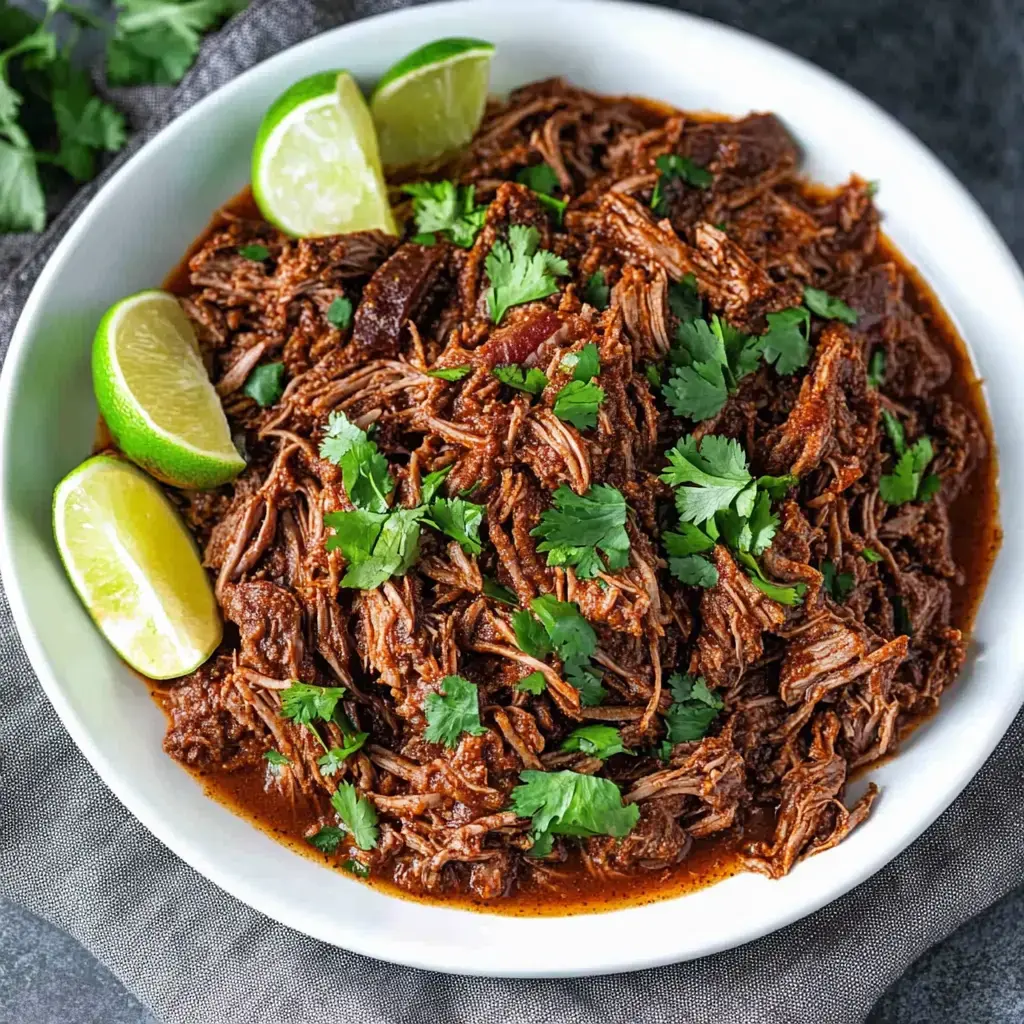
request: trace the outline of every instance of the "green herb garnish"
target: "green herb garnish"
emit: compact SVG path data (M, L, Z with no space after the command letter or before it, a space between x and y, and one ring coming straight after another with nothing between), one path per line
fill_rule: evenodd
M422 704L427 725L424 736L429 742L440 743L455 749L462 734L481 735L488 731L481 724L479 714L479 698L477 685L458 675L449 675L440 682L441 692L427 695Z
M284 390L285 368L283 362L276 362L255 367L249 375L243 387L243 393L255 401L264 408L274 405L280 398Z
M351 325L353 313L353 305L350 299L345 296L337 296L331 303L326 314L328 322L339 330L347 329Z
M603 724L590 724L573 730L562 743L560 749L569 752L579 752L605 760L617 754L628 754L634 756L634 752L623 746L621 734L617 728Z
M667 732L667 740L671 745L699 740L704 737L718 713L724 706L722 700L708 688L704 677L675 673L667 680L673 697L673 703L664 715Z
M552 494L552 506L542 514L539 524L530 534L543 539L536 550L547 555L548 566L572 566L578 578L592 578L607 569L613 571L624 568L628 564L630 543L626 530L627 506L623 495L613 486L601 484L594 485L582 496L563 484Z
M703 189L709 188L714 180L713 174L695 163L690 158L676 154L665 154L656 158L655 165L660 173L651 196L651 208L659 216L667 216L670 211L663 189L667 183L677 180L682 181L691 186Z
M374 806L368 799L360 795L352 783L342 782L331 798L331 803L346 829L352 836L358 847L364 851L376 847L379 837L378 820Z
M839 572L832 560L827 560L822 563L821 569L825 590L836 603L844 603L854 586L854 578L852 574L847 572Z
M465 248L471 247L486 218L487 206L476 206L474 186L458 186L450 181L444 180L437 182L423 182L405 185L401 190L413 198L413 209L416 225L419 233L414 240L427 245L432 244L439 233L458 246ZM428 241L428 235L434 240Z
M595 308L602 311L608 308L611 290L608 285L603 271L598 270L589 277L584 287L583 294L584 300Z
M499 240L494 243L485 261L485 268L491 284L486 296L492 321L498 325L510 307L542 299L558 291L556 277L568 275L569 271L567 262L549 251L538 248L541 233L534 227L513 224L508 231L508 241Z
M849 325L856 325L859 315L853 309L840 299L822 290L810 287L804 287L804 303L811 311L822 318L839 320Z
M467 365L455 367L434 369L427 371L427 375L431 377L451 382L460 380L469 375L472 371L472 367Z

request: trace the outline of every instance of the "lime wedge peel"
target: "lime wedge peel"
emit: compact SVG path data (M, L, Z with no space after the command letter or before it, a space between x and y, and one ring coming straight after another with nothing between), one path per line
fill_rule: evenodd
M71 582L101 632L127 664L151 679L168 679L188 674L208 659L221 641L222 625L213 590L190 533L159 485L125 460L110 456L98 456L88 459L63 479L54 492L53 525L56 544Z
M100 411L118 446L127 456L157 478L182 488L210 488L229 481L246 466L234 445L223 409L200 357L192 325L173 295L152 289L129 297L111 307L100 322L93 344L92 362L94 387Z
M346 71L318 73L293 85L271 106L260 126L252 158L253 195L264 216L279 229L293 236L312 237L375 229L397 234L389 204L372 119L357 84Z
M394 168L429 163L468 144L481 123L487 100L491 62L495 49L492 43L470 38L446 38L429 43L400 60L381 77L370 99L370 108L378 134L381 157L386 168Z

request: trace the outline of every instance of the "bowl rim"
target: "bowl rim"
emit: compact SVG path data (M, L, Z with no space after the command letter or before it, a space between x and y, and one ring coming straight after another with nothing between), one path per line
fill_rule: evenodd
M455 965L445 960L443 948L401 936L366 939L357 929L327 930L312 925L279 894L262 891L235 876L229 864L206 855L112 768L108 759L71 706L47 656L26 602L14 556L14 539L8 515L7 455L13 426L10 415L14 392L29 355L39 308L70 253L90 230L93 212L133 173L144 156L194 125L214 106L228 104L260 75L292 60L295 53L327 37L357 43L359 38L383 33L398 21L417 23L429 30L432 15L439 10L504 9L503 0L448 0L392 11L330 29L273 55L208 94L164 127L127 160L89 202L56 247L35 282L14 331L0 376L0 569L17 629L39 682L70 736L114 795L160 841L217 886L280 923L318 939L373 957L441 972L508 977L577 976L625 971L662 965L731 948L784 927L832 902L880 870L931 825L970 781L1002 737L1024 699L1024 692L1002 705L980 730L957 784L936 795L895 839L880 844L831 886L811 887L769 923L739 931L727 939L685 949L594 951L593 963L559 966L559 962L503 963L483 952L477 962ZM870 115L919 165L925 166L980 230L993 259L998 259L1016 286L1015 300L1024 308L1024 278L1007 246L976 201L934 154L892 117L852 87L800 57L742 31L692 14L618 0L560 0L559 7L619 18L644 19L653 29L676 33L688 28L790 65L805 82ZM519 0L524 18L531 7L543 13L548 0ZM500 918L505 921L554 922L560 918Z

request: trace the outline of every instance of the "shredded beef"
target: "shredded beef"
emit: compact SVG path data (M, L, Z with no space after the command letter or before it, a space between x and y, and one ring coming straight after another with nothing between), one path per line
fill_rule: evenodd
M771 113L710 122L630 100L600 97L552 79L491 104L474 142L441 175L474 187L488 214L473 245L401 243L375 232L297 242L259 220L226 213L192 256L182 302L249 468L232 484L211 493L172 492L213 573L226 625L224 645L208 664L164 690L169 754L202 770L252 770L300 809L311 832L333 820L329 798L341 782L352 783L374 803L382 834L374 851L340 850L415 892L498 898L585 872L596 878L661 871L685 861L695 842L717 835L741 844L747 819L771 811L775 833L745 849L748 866L777 878L802 858L835 845L870 812L874 788L849 808L842 800L851 771L892 751L902 730L934 704L964 662L966 640L953 619L952 596L965 577L955 553L950 508L988 457L986 433L972 411L944 390L956 364L895 261L881 249L871 189L858 178L828 196L799 182L797 145ZM369 591L341 588L345 557L326 548L325 514L352 508L340 468L318 453L331 411L369 427L397 482L395 504L417 506L427 473L447 470L441 495L466 494L487 510L481 554L425 528L414 568ZM797 478L788 496L777 501L775 537L761 559L764 582L722 541L708 554L718 580L704 590L672 576L659 537L671 523L671 491L659 478L666 448L690 431L736 438L748 453L753 473ZM786 377L764 364L743 379L714 418L692 426L667 412L646 369L665 360L680 325L671 289L691 273L705 308L743 331L764 332L767 314L801 304L806 285L824 289L856 310L857 323L813 320L809 365ZM599 774L615 781L640 820L625 839L555 837L550 854L530 858L531 824L508 808L523 769ZM595 483L616 486L630 504L628 563L588 580L546 560L534 532L559 486L584 495ZM543 593L574 603L596 632L604 700L586 702L558 656L539 659L519 648L508 603L495 583L524 605ZM499 327L489 320L486 258L511 225L526 225L570 267L556 294L509 309ZM929 501L887 505L878 486L896 459L879 421L882 410L902 419L909 440L930 436L938 488ZM483 734L463 734L453 749L426 739L424 705L456 672L477 684ZM563 361L590 343L598 348L603 402L594 428L579 428L554 413L554 396L572 377ZM701 740L666 743L671 676L688 672L702 678L723 707ZM314 733L281 715L281 692L295 680L346 690L337 715ZM633 753L607 759L561 748L567 733L584 723L612 724ZM651 211L660 156L686 157L713 175L706 189L666 178L661 213ZM524 166L547 162L569 204L561 220L516 178ZM253 368L283 361L288 384L275 404L262 409L243 390ZM536 398L502 386L491 371L509 363L544 371L551 384ZM370 739L333 774L321 770L324 745L340 745L344 720ZM351 323L327 315L339 297L352 302ZM267 247L266 261L245 260L237 250L248 243ZM784 606L771 587L798 587L802 599ZM611 293L606 307L586 286L596 274ZM290 760L272 771L261 758L272 747ZM457 382L428 376L427 370L464 368ZM869 384L868 369L882 352L885 377ZM539 694L517 686L536 671L544 680Z

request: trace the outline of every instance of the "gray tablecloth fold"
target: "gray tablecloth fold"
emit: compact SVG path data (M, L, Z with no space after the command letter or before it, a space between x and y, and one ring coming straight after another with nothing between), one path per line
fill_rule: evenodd
M689 964L609 978L538 981L490 980L442 976L373 961L315 942L269 921L212 886L153 839L113 798L66 735L37 684L2 599L0 619L0 892L71 932L168 1024L422 1024L481 1024L573 1022L783 1024L861 1022L883 989L927 947L1024 880L1024 717L1018 718L996 752L952 808L913 846L860 888L802 922L744 947ZM983 0L966 11L960 5L866 1L853 10L845 1L776 5L761 18L745 0L685 5L771 35L835 65L836 52L850 59L840 70L862 85L886 62L878 89L964 173L991 210L1008 217L1020 243L1021 157L1011 140L1022 138L1020 49L1024 34L1019 3ZM126 95L140 130L129 153L177 114L243 69L314 32L404 4L354 0L259 0L204 46L196 67L176 90L144 90ZM102 183L96 181L74 196L42 239L26 236L0 237L0 339L4 350L34 279L61 236ZM595 919L595 941L615 942L615 932ZM912 103L899 104L900 80L914 93ZM836 48L860 45L874 45L875 55ZM904 52L901 43L909 31L917 46ZM902 66L895 72L890 58L898 52Z

